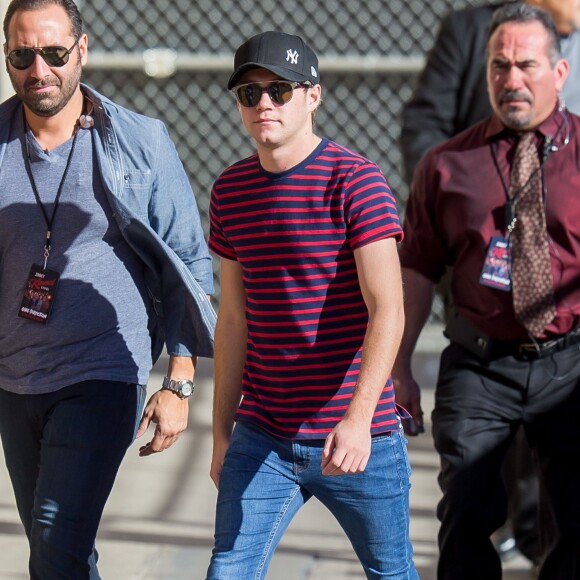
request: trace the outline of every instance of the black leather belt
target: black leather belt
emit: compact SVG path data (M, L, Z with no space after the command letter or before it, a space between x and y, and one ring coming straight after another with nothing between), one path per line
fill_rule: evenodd
M484 360L489 360L506 356L512 356L521 360L535 360L549 356L554 353L565 349L580 342L580 326L565 335L535 341L509 341L497 340L485 335L466 318L460 315L456 310L452 308L445 330L445 335L453 342L468 350Z
M493 358L500 356L512 356L524 360L534 360L547 357L554 353L565 349L575 344L580 343L580 328L576 328L565 335L560 336L535 342L503 341L491 340L491 346L490 353Z

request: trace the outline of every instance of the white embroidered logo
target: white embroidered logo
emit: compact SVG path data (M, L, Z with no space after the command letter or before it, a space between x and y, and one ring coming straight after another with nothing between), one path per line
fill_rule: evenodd
M311 66L311 76L315 77L316 79L317 77L317 72L315 68L313 67L315 66Z
M287 54L286 61L290 62L292 64L297 64L299 55L297 51L293 51L292 49L287 49Z

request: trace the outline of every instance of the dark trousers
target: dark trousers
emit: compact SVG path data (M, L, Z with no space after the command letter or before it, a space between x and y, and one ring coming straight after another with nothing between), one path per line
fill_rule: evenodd
M433 415L433 433L436 448L442 458L439 482L444 495L436 511L441 523L439 537L440 557L437 574L440 580L495 580L501 578L501 563L490 539L491 534L504 523L507 513L507 497L501 474L503 460L518 428L523 425L530 447L537 456L542 483L554 520L555 529L540 574L540 580L573 580L580 577L580 381L580 349L578 344L543 359L524 361L508 356L485 362L456 344L451 344L442 354Z
M145 388L139 385L108 381L84 381L44 395L18 395L0 390L0 430L6 463L14 490L18 511L30 544L29 572L32 580L98 579L97 558L94 542L104 505L111 491L118 469L128 447L134 438L145 398Z
M524 429L522 426L517 432L513 441L508 450L503 467L503 477L508 497L508 523L517 548L526 558L535 563L540 563L543 559L544 546L541 541L538 527L541 518L541 524L545 532L550 524L549 509L545 509L541 503L537 461L528 443Z

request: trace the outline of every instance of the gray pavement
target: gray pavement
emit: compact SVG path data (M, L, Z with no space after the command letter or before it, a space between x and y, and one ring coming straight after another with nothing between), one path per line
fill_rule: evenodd
M142 442L138 440L129 450L104 514L97 542L100 555L100 571L104 580L200 580L204 578L211 551L216 493L208 474L211 454L211 412L212 382L211 360L201 359L198 369L196 391L191 403L189 427L174 447L164 453L146 458L138 458L138 449ZM364 575L342 530L326 510L315 500L311 500L299 513L288 529L273 559L267 578L273 580L363 580ZM437 557L435 507L440 495L437 485L438 458L432 446L428 423L427 434L409 440L410 457L413 470L411 497L411 534L414 545L416 565L423 580L434 580ZM27 579L27 545L18 518L6 469L2 461L0 468L0 580ZM423 406L427 419L432 407L433 387L438 365L438 353L444 344L440 330L435 328L423 334L415 364L416 373L423 387ZM504 580L526 580L531 578L528 563L522 558L516 558L505 566ZM161 383L166 360L161 359L149 383L151 392Z

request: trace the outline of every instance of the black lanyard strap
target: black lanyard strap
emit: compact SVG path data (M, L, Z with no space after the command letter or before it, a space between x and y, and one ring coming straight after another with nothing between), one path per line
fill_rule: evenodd
M515 226L517 219L515 213L515 209L521 193L523 192L537 172L542 171L548 155L544 155L539 166L532 173L523 185L522 185L510 195L510 191L505 179L504 174L500 165L497 152L498 146L498 142L492 142L490 146L495 167L499 176L506 195L506 204L504 208L505 221L508 234L512 232Z
M51 247L50 243L52 234L52 226L54 222L63 188L71 163L76 144L79 131L75 130L73 140L64 171L54 200L52 213L50 218L42 201L33 175L30 157L30 153L26 129L27 125L23 106L24 126L25 130L24 135L24 140L26 149L25 164L26 168L36 201L42 212L47 228L46 238L44 250L44 268L45 270Z
M563 123L559 125L553 138L545 137L545 141L540 166L530 176L526 183L516 190L510 198L508 186L505 179L504 174L500 166L497 152L498 146L497 141L492 142L490 146L495 167L502 183L506 196L507 201L504 209L505 215L505 220L508 234L512 232L515 226L516 221L515 208L520 194L526 187L537 171L543 171L544 166L551 153L559 150L558 147L549 146L555 142L564 125L566 129L566 134L563 142L563 146L567 145L570 139L570 132L568 120L567 110L563 108L559 110Z

